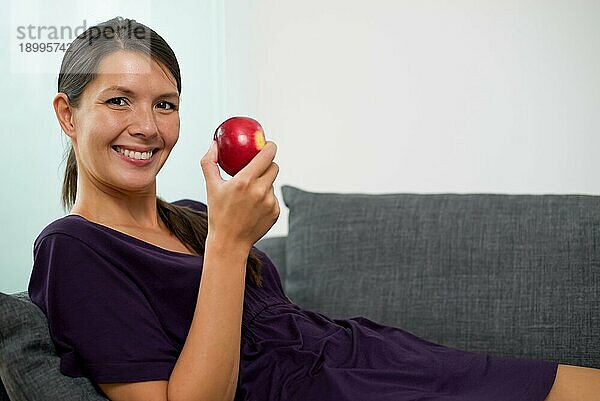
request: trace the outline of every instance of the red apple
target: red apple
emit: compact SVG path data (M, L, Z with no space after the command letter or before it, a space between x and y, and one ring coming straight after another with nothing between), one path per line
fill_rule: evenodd
M264 132L260 124L254 119L247 117L232 117L220 124L215 131L214 138L217 142L218 152L218 163L225 172L232 176L236 174L253 159L266 144Z

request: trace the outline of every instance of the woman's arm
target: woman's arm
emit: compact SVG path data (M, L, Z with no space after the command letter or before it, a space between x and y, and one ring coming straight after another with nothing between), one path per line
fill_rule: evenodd
M200 287L192 324L183 347L169 381L153 381L133 383L100 384L100 388L113 401L143 401L232 400L235 394L238 375L242 312L244 301L244 293L246 262L249 250L209 236L206 242Z
M197 301L193 318L186 340L169 380L125 383L98 384L111 401L228 401L233 400L237 385L239 366L239 359L246 265L249 248L230 242L226 239L211 237L210 232L206 242L203 267Z
M241 324L244 294L246 264L249 248L211 237L209 233L206 243L200 286L193 319L183 348L168 381L156 381L124 383L98 384L111 401L208 401L212 400L227 401L233 400L237 385L241 336Z
M168 401L226 401L233 400L237 386L241 335L241 324L244 295L246 262L250 249L233 243L229 243L227 239L211 238L210 232L206 242L204 264L195 312L187 338L182 351L177 361L168 383Z
M265 234L278 218L280 210L274 192L273 183L280 169L273 161L277 148L274 143L268 142L258 155L241 171L228 182L221 179L217 165L218 153L214 144L201 162L206 181L208 200L208 233L205 245L202 273L194 315L185 343L168 381L152 381L99 386L112 401L230 401L234 399L238 379L241 330L247 258L253 244Z

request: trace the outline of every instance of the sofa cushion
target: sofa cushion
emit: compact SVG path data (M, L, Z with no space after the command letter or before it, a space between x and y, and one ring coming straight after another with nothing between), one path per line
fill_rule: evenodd
M71 378L60 373L59 368L60 359L56 354L52 341L49 335L46 317L40 309L30 301L26 293L21 293L10 295L0 293L0 376L11 401L48 400L76 401L84 400L105 401L99 390L86 378Z
M334 318L364 316L384 324L400 327L433 342L471 351L498 355L550 360L587 366L600 367L600 250L600 197L580 195L413 194L353 194L313 193L289 186L282 186L283 199L289 210L289 224L286 248L286 294L299 305Z

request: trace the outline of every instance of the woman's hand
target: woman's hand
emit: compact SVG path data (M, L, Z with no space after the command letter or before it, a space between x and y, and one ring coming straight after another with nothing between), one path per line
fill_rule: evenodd
M218 151L215 140L200 162L206 182L208 214L208 235L219 240L230 240L248 247L248 250L270 229L277 220L280 210L277 198L275 197L273 184L279 170L278 165L273 162L277 149L274 142L268 141L261 151L239 172L228 181L222 179L217 163L218 157Z

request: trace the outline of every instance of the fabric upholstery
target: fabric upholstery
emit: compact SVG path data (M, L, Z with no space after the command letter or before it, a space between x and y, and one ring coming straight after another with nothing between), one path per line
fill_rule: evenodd
M72 378L61 374L59 370L60 359L55 352L54 346L49 335L46 319L42 311L34 304L30 302L26 292L10 295L0 293L0 376L11 401L79 400L86 401L105 401L106 399L87 378Z
M274 237L265 237L258 241L255 246L260 250L266 253L273 263L282 279L282 282L285 275L285 258L286 260L285 252L286 236L276 236ZM283 281L282 284L285 290L285 284Z
M600 245L600 197L577 195L413 194L384 194L380 195L313 193L286 185L282 189L284 201L289 209L289 226L286 247L286 294L301 306L335 317L364 316L381 323L400 327L431 341L462 349L490 354L543 359L586 366L600 367Z

